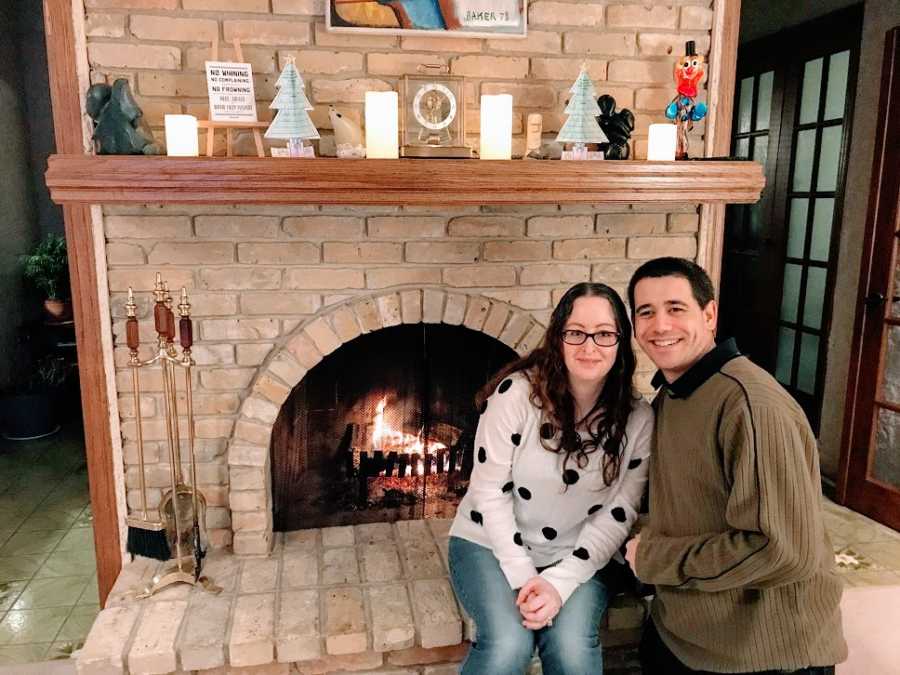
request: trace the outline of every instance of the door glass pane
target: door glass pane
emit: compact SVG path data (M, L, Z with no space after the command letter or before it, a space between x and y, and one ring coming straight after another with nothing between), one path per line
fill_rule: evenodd
M885 326L890 329L887 332L887 344L882 382L883 380L883 387L882 396L885 401L896 403L900 403L900 327L894 326Z
M819 58L806 62L804 70L799 123L803 124L815 122L818 117L818 111L823 63L823 58Z
M793 360L795 332L792 328L781 327L779 333L776 364L776 379L786 386L790 386Z
M846 50L832 55L829 62L829 69L824 116L824 120L836 119L843 117L846 94L850 51Z
M788 236L787 253L787 257L802 258L804 249L809 200L804 198L795 198L790 200L789 231Z
M751 120L753 101L752 93L754 77L753 76L741 79L739 99L738 120L738 133L744 133L751 130Z
M756 108L756 123L755 130L765 130L769 129L774 71L769 71L759 75L759 81Z
M783 293L781 311L781 319L792 323L797 321L800 286L802 266L790 263L785 265L785 269L783 287Z
M793 191L809 191L811 184L812 165L813 161L816 129L809 129L798 132L794 162Z
M809 258L818 261L827 262L829 256L834 204L834 198L817 198L815 202Z
M878 415L876 423L875 444L870 474L872 478L896 488L900 488L900 414L887 409L877 409Z
M819 337L811 334L802 333L797 378L797 389L803 392L811 395L815 393L817 360L818 362Z
M735 156L743 158L749 158L750 155L749 150L749 138L742 138L737 140L736 147Z
M807 273L806 294L804 300L803 322L805 326L817 329L821 328L827 274L827 270L823 268L809 267Z
M753 139L753 152L752 157L753 161L759 162L764 167L766 166L767 158L768 143L769 141L768 134L758 136Z
M822 135L817 182L817 191L834 191L836 188L841 146L842 126L833 126L822 129Z

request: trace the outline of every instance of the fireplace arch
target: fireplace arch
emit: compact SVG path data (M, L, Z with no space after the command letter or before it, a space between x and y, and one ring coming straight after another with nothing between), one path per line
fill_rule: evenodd
M273 532L272 472L270 446L273 429L281 407L304 377L328 355L362 335L404 324L442 324L465 327L492 337L518 354L524 354L538 344L544 332L544 325L530 313L506 303L476 294L457 293L431 288L406 288L359 298L327 308L307 322L298 326L269 356L260 368L241 407L228 448L229 486L229 505L231 510L234 552L247 555L266 555L272 548Z

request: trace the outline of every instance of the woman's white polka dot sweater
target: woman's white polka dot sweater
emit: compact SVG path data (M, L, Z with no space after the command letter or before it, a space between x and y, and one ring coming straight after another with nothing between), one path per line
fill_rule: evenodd
M541 434L551 437L557 432L548 423L542 426L540 410L530 401L531 385L522 373L515 373L502 381L487 403L479 421L475 441L475 461L469 489L459 507L450 534L492 549L512 589L517 589L538 573L536 568L552 565L540 573L557 589L564 603L576 588L609 562L629 534L647 481L653 414L650 405L638 399L628 420L619 476L609 487L602 480L602 448L590 454L586 467L578 467L573 456L563 474L563 455L546 450L541 443Z

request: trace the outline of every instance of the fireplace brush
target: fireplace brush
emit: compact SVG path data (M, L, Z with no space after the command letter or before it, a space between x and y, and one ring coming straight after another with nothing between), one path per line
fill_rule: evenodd
M137 348L132 348L133 369L159 363L162 375L165 422L170 468L170 487L163 495L158 508L159 518L171 559L174 551L174 563L162 569L142 591L138 597L147 597L167 586L176 583L199 585L212 592L221 591L207 577L201 576L205 527L206 501L197 487L197 480L191 383L193 330L186 290L182 288L179 328L182 352L180 358L175 347L175 319L168 289L158 273L155 290L154 320L157 337L157 355L148 361L141 362L134 356ZM185 373L185 394L188 450L191 473L191 485L185 485L182 474L177 382L177 372L180 367ZM140 449L142 505L146 504L143 453ZM137 322L135 318L132 331L137 335ZM137 408L140 417L139 399L135 401Z
M151 519L148 515L144 452L140 404L141 392L139 371L141 364L138 353L139 347L139 330L132 288L128 287L128 294L126 328L126 339L130 354L129 365L132 371L132 384L136 426L141 506L141 517L131 514L126 520L128 528L126 549L132 556L139 555L165 561L172 557L164 524L161 518Z

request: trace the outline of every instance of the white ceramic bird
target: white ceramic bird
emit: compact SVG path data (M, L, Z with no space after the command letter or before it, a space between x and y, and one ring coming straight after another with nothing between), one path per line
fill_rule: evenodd
M358 154L364 145L363 132L359 124L347 115L342 114L335 107L329 106L329 116L334 132L335 141L338 157L352 157L365 156Z

